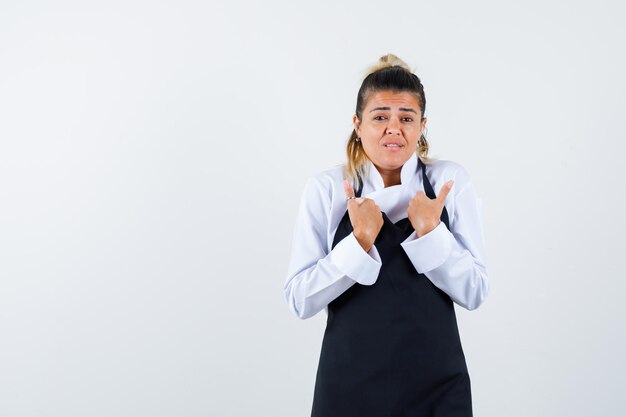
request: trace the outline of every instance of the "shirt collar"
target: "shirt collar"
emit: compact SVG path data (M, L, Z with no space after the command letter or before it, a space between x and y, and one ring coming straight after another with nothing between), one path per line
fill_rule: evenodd
M401 185L406 185L414 178L417 170L418 159L416 151L412 155L402 167L401 172ZM385 188L384 185L384 181L378 170L372 162L372 161L368 159L368 181L373 191L377 191Z

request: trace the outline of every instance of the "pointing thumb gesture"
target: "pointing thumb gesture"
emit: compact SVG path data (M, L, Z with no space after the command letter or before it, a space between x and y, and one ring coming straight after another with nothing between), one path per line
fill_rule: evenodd
M440 224L440 218L444 208L446 199L455 181L449 180L441 187L438 196L434 199L430 199L423 191L419 191L409 202L407 213L409 219L416 232L418 238L428 233Z
M344 180L344 189L347 200L347 208L350 221L353 227L354 235L361 246L366 252L369 251L381 229L384 222L382 216L379 206L372 199L360 197L355 198L355 193L353 188L348 180Z
M438 195L436 199L439 203L440 208L442 212L445 205L445 201L447 196L453 185L453 180L449 180L442 186Z
M355 193L351 183L346 179L343 183L344 189L345 194L347 198L351 198L355 196Z

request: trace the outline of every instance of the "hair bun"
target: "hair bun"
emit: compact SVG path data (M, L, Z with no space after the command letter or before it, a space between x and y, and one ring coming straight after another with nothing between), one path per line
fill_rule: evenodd
M377 63L368 68L366 75L376 72L383 69L391 67L398 66L402 68L411 73L412 72L409 66L404 61L394 54L389 53L380 57Z

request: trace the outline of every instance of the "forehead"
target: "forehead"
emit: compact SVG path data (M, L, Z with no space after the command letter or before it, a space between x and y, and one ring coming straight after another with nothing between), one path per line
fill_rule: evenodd
M371 93L367 101L366 108L379 107L377 106L398 107L411 107L418 112L419 104L416 95L409 92L400 92L388 91L379 91Z

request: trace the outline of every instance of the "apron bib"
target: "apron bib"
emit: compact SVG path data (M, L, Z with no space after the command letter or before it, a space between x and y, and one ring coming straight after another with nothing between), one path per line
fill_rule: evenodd
M356 283L328 304L328 315L316 377L311 417L472 417L472 410L470 380L459 335L453 302L447 294L435 286L424 274L418 273L400 244L414 231L408 217L393 223L383 211L384 223L375 243L383 263L376 282L371 287ZM353 231L347 209L334 236L332 247ZM425 173L425 165L418 159L421 166L424 189L427 196L432 199L437 198ZM449 230L448 214L445 206L440 219ZM363 181L359 178L360 188L354 193L358 198L361 194Z

